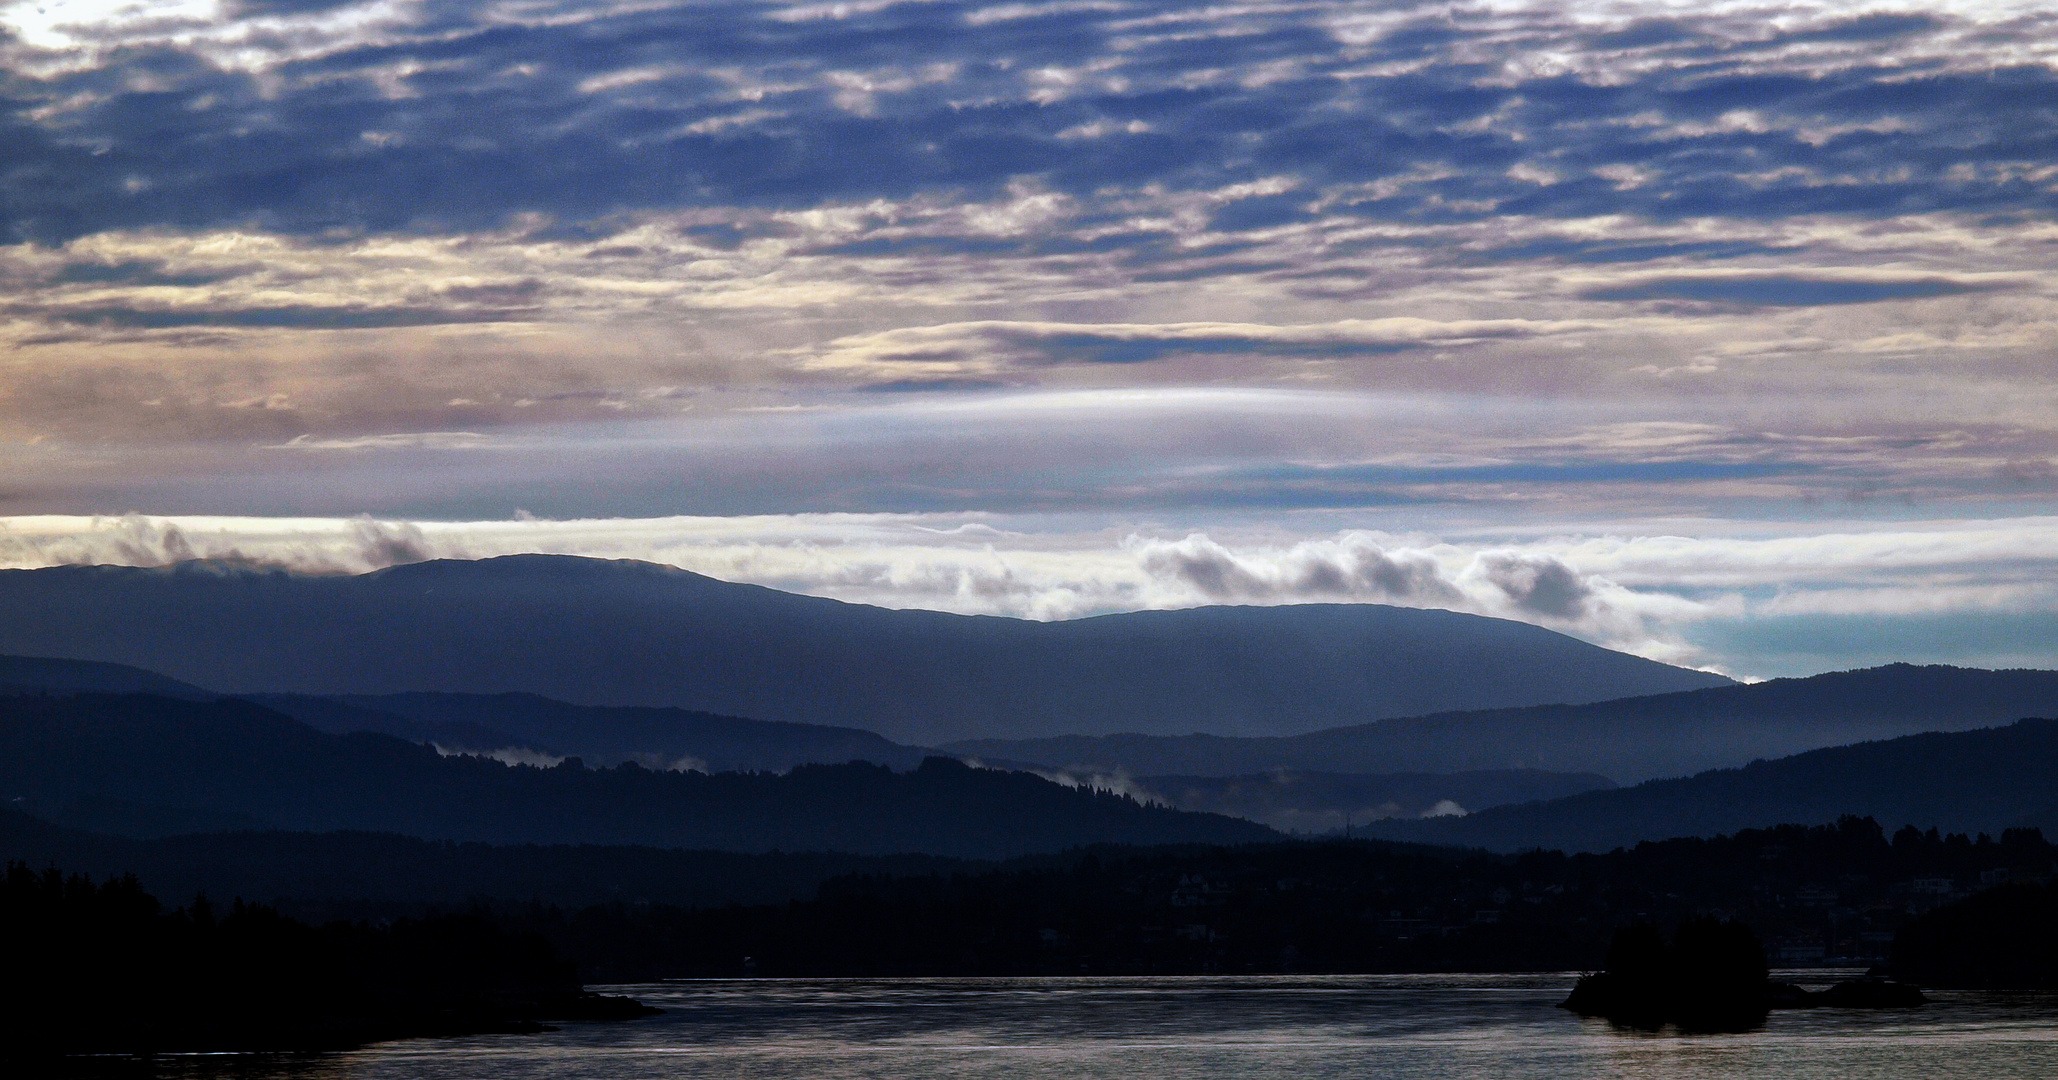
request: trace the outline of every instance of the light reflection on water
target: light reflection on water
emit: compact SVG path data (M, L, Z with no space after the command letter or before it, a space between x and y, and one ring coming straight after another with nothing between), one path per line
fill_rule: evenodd
M523 1080L530 1077L557 1080L955 1080L992 1077L1037 1080L1262 1080L1294 1078L1642 1078L1761 1077L1780 1080L2010 1080L2058 1076L2058 1000L1987 995L1938 995L1938 1003L1917 1012L1777 1012L1762 1031L1739 1035L1690 1036L1628 1032L1556 1010L1571 976L1405 976L1401 977L1109 978L994 980L736 980L612 988L668 1010L663 1016L625 1024L569 1024L543 1035L397 1042L347 1054L293 1060L213 1057L163 1060L150 1073L168 1080Z

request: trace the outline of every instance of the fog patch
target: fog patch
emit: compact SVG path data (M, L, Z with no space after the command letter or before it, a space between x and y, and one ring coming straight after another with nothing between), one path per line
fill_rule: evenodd
M1461 805L1449 799L1444 799L1437 802L1421 814L1422 818L1460 817L1468 815L1468 811Z
M489 750L479 750L445 745L431 741L430 745L441 757L469 757L494 761L509 767L522 766L541 768L553 768L565 761L566 757L522 746L510 746Z
M1090 766L1074 765L1061 769L1050 770L1033 768L1024 770L1064 787L1123 795L1145 805L1172 806L1171 801L1142 785L1124 769L1105 770Z
M708 774L715 772L706 761L691 755L670 756L654 752L638 752L627 756L624 760L645 768L657 771Z

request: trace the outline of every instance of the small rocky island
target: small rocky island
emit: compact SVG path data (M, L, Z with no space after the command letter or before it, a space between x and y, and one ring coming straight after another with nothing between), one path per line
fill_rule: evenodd
M222 912L202 898L169 913L131 877L99 882L50 870L38 873L17 862L0 881L0 945L8 961L0 989L0 1063L81 1054L148 1054L177 1051L296 1051L341 1049L393 1038L539 1031L546 1020L627 1020L658 1012L628 998L587 993L573 968L539 936L510 933L477 916L457 914L372 925L364 922L309 926L267 907L237 903Z
M1670 942L1650 924L1633 926L1617 931L1608 951L1605 971L1582 976L1561 1006L1583 1016L1603 1017L1625 1026L1656 1030L1668 1024L1689 1032L1728 1032L1749 1030L1762 1025L1771 1010L1790 1008L1903 1008L1923 1005L1927 999L1913 986L1873 976L1847 980L1820 992L1770 979L1763 948L1753 932L1740 922L1702 918L1683 921Z

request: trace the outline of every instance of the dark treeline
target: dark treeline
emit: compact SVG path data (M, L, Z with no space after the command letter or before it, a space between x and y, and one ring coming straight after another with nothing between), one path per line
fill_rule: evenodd
M0 949L4 949L7 976L0 983L0 1056L228 1049L319 1049L401 1037L535 1029L541 1019L628 1017L646 1012L632 1001L584 993L574 968L539 935L511 932L478 915L447 915L380 925L337 923L316 928L285 917L271 908L237 902L219 912L202 897L169 913L132 878L94 879L15 864L0 878Z
M1775 963L1842 959L1861 965L1885 958L1895 934L1925 912L1999 879L2049 876L2058 853L2036 830L2012 830L1999 839L1902 829L1889 839L1871 819L1847 818L1834 825L1753 830L1722 838L1670 840L1593 856L1538 852L1508 857L1359 842L1270 844L1229 848L1091 849L1066 862L945 876L858 876L829 881L811 901L695 910L661 905L501 906L495 914L505 925L542 933L601 981L729 975L949 975L1589 970L1600 965L1615 929L1640 922L1669 927L1699 914L1738 919L1761 935Z
M1255 822L1144 805L1121 795L1062 786L1031 774L971 768L953 759L931 758L908 773L865 763L803 766L785 774L674 772L627 765L591 770L573 758L553 768L510 766L481 758L439 755L434 749L382 734L327 734L247 701L197 702L145 695L81 695L0 699L0 796L45 819L93 831L141 835L218 829L366 830L440 839L505 843L641 845L738 851L838 851L859 854L921 853L989 859L1101 843L1239 843L1278 836Z
M211 895L262 900L301 918L385 917L464 907L477 897L513 899L576 907L615 902L707 907L739 903L773 903L812 897L823 880L856 874L929 875L987 870L1000 864L926 855L853 855L828 852L745 853L619 845L505 845L420 839L388 833L267 831L199 833L138 839L67 829L0 805L0 859L23 861L32 866L59 865L98 876L134 873L149 890L163 896Z
M1904 929L1895 941L1892 966L1898 974L1926 985L1942 987L2058 991L2058 882L2007 883L1928 914Z

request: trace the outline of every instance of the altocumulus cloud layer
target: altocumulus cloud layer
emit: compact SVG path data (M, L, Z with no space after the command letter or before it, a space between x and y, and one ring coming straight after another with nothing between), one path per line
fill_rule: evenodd
M2033 3L1150 3L407 2L45 0L0 6L0 504L12 563L230 555L335 569L529 547L659 556L700 570L874 601L1057 616L1143 605L1345 599L1431 604L1524 618L1639 650L1756 675L1900 656L2053 664L2047 515L2058 512L2058 282L2058 16ZM516 507L559 521L507 524Z

